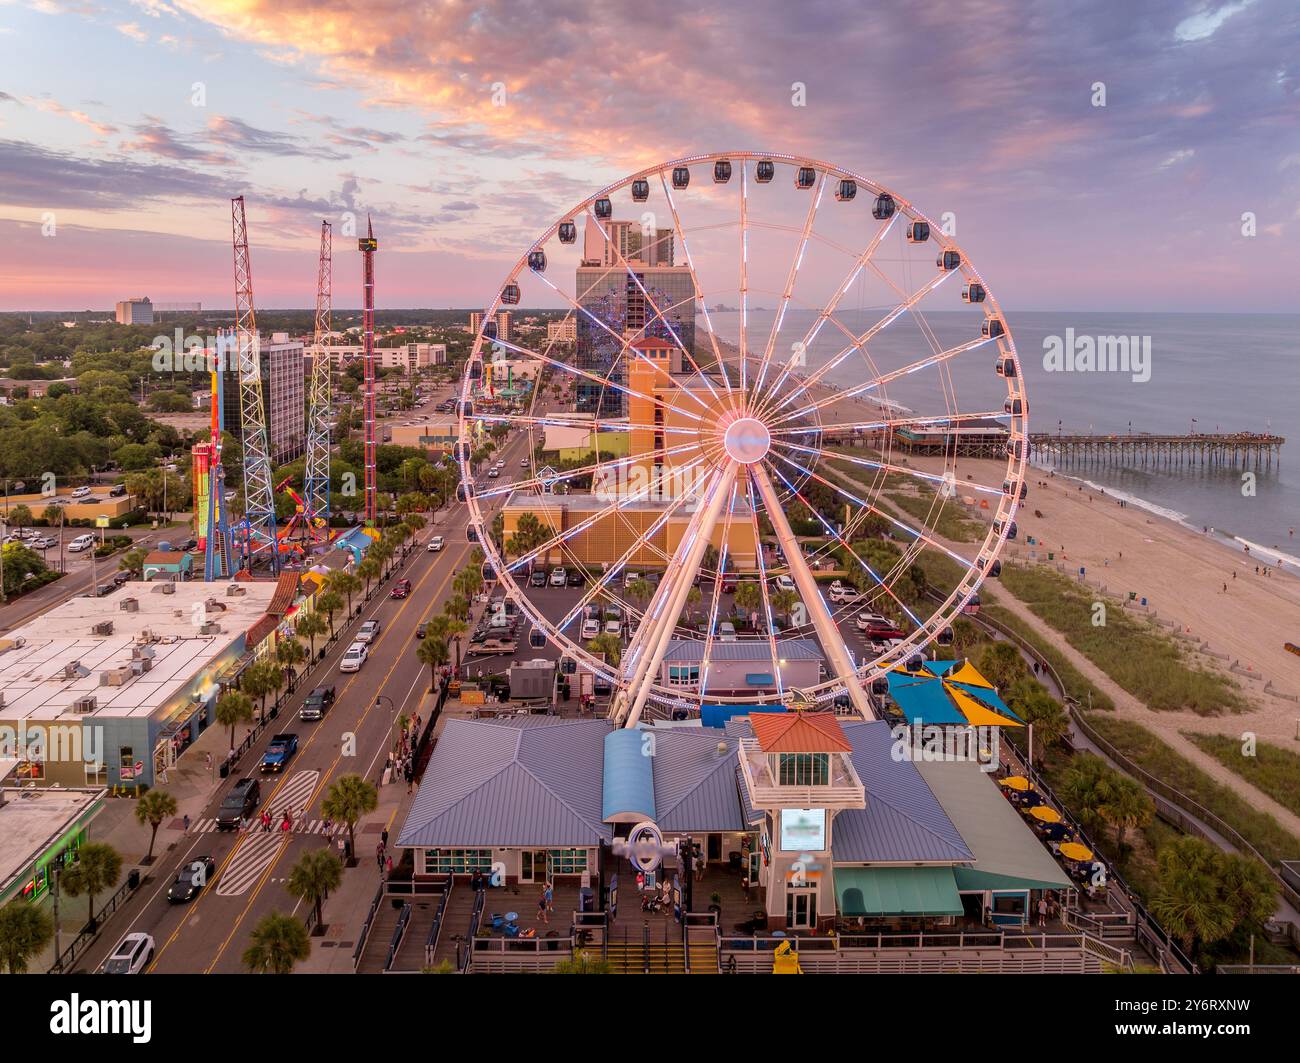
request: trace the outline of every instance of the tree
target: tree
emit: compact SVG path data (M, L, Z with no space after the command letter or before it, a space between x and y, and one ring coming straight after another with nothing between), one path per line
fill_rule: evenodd
M340 777L327 791L321 805L322 816L347 824L349 839L349 852L355 855L355 825L360 818L377 807L378 796L376 788L359 775L349 774Z
M148 551L142 548L135 548L126 552L119 560L119 569L128 573L135 579L142 579L146 559L148 555Z
M952 622L951 628L953 635L952 649L955 657L963 657L982 640L982 635L977 625L966 617L959 617Z
M458 673L461 666L461 639L469 630L468 625L460 618L447 612L448 621L445 627L445 634L447 639L454 644L456 653L455 658L455 667Z
M296 676L296 668L307 658L307 652L296 637L281 637L276 646L276 660L283 668L287 674L288 680L291 684Z
M63 508L52 504L46 506L42 511L42 516L48 526L53 527L63 525L64 512Z
M574 949L571 959L559 961L551 969L551 974L612 974L612 967L609 961L601 958L584 949Z
M315 910L315 921L318 931L323 927L323 901L341 884L343 870L341 861L328 849L316 849L308 851L291 870L286 886L290 895L302 900L313 906Z
M348 615L352 616L352 599L354 594L362 588L362 582L358 577L347 570L339 569L331 572L326 579L326 586L330 591L346 596Z
M1009 707L1019 715L1022 720L1034 726L1034 743L1035 761L1041 761L1045 749L1060 742L1069 731L1069 720L1062 705L1037 682L1025 681L1020 684L1007 700Z
M305 928L299 920L290 915L274 912L262 919L252 931L250 946L243 952L242 961L250 973L290 974L298 963L308 958L310 954L310 941Z
M236 726L251 722L253 718L253 703L249 696L239 691L231 690L220 697L215 708L215 718L218 725L230 727L230 748L234 750L234 735Z
M748 580L738 584L734 597L735 605L747 613L756 611L762 602L762 594L756 581Z
M283 672L273 660L263 657L249 665L241 676L240 687L250 698L258 699L259 705L259 723L265 724L265 700L267 695L279 690L283 682Z
M470 599L459 593L449 598L444 605L444 610L448 616L452 617L459 621L465 621L469 618L471 610Z
M1098 810L1102 818L1115 829L1117 846L1122 854L1124 847L1124 833L1129 828L1140 828L1150 823L1156 811L1153 800L1136 780L1115 771L1110 784L1110 791Z
M328 621L330 634L334 634L333 616L345 605L342 598L337 592L327 590L317 596L315 603L316 612L324 613Z
M20 503L9 508L7 523L11 526L15 526L21 530L31 525L33 519L33 515L31 509L27 505Z
M801 600L796 592L788 589L775 591L770 598L772 607L785 616L789 621L796 606Z
M104 843L88 843L78 850L76 861L65 867L61 875L61 887L71 896L77 897L84 893L88 898L88 922L93 926L96 922L94 912L94 900L96 895L115 886L120 876L122 861L121 855L112 847Z
M587 650L597 656L603 655L608 664L616 668L620 664L623 650L622 640L613 634L602 633L587 642Z
M42 907L19 897L0 909L0 964L10 974L27 974L29 962L43 951L53 938L55 930L52 916Z
M380 561L369 554L358 563L356 570L357 577L364 580L367 598L369 595L372 581L379 576L381 569Z
M325 619L316 612L312 611L299 616L295 623L295 631L298 636L308 638L310 643L311 657L315 658L314 642L315 638L326 633L327 629Z
M626 596L634 602L640 604L648 601L653 595L653 588L647 579L639 577L628 585L625 589Z
M424 639L417 642L416 655L418 660L429 667L431 683L430 692L435 692L437 687L437 669L448 662L449 658L448 649L444 640L433 632L429 631Z
M1027 666L1017 647L1009 642L993 642L985 645L980 652L976 664L977 669L999 690L1010 690L1029 675Z
M1110 796L1112 770L1098 757L1091 753L1083 752L1072 758L1070 766L1064 773L1058 792L1062 800L1085 828L1092 829L1098 827L1103 821L1100 810Z
M136 820L143 825L148 824L151 828L151 838L144 864L151 864L157 831L164 820L175 815L177 811L177 801L173 795L163 790L153 789L147 791L138 798L134 812Z
M1222 854L1210 844L1196 837L1184 835L1160 850L1157 857L1157 891L1150 905L1152 913L1163 927L1180 941L1186 951L1191 952L1196 942L1209 944L1226 938L1232 931L1236 921L1232 903L1223 894L1218 857Z

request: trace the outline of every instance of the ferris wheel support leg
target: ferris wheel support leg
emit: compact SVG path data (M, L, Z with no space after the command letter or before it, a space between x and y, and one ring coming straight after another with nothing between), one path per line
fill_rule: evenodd
M736 474L736 463L730 461L718 471L702 506L697 510L684 535L683 541L689 544L686 552L676 554L667 568L654 597L648 606L641 627L629 648L629 654L637 653L632 675L628 679L624 696L616 700L612 714L616 725L629 728L636 726L670 643L683 607L693 583L693 573L697 572L723 509L729 499Z
M849 697L854 707L864 719L872 720L876 718L862 683L858 677L842 637L819 590L769 477L760 463L750 467L768 518L784 553L793 579L835 676L843 680Z

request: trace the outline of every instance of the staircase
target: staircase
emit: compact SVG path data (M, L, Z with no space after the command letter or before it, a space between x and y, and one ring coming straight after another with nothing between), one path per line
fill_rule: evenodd
M719 967L718 948L716 942L712 943L692 942L689 946L689 973L693 975L704 974L719 974Z

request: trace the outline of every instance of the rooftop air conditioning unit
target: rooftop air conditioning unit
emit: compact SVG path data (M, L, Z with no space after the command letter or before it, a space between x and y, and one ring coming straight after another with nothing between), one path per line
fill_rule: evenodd
M99 686L123 686L136 674L130 664L100 672L99 681Z
M153 641L154 635L151 629L142 629L137 638L137 642L142 645L147 644Z
M158 585L158 591L164 595L175 594L175 584L171 581L166 581Z
M209 621L203 625L200 629L201 634L206 635L213 635L218 634L222 631L220 624L215 621Z
M99 636L109 636L113 634L113 622L110 620L105 620L94 625L92 633Z
M139 612L139 602L137 598L133 596L123 599L119 604L119 610L129 612Z
M71 708L74 713L82 714L93 713L97 707L97 698L93 695L87 695L77 699Z
M231 597L244 595L246 592L244 587L236 583L230 583L226 589L226 596Z
M155 648L151 645L137 645L132 648L132 655L133 659L152 659L155 655Z
M79 660L75 660L65 664L63 671L64 678L73 679L82 677L89 673L83 669Z
M152 666L152 662L151 658L146 657L142 658L137 658L132 660L129 667L133 675L138 676L150 671Z

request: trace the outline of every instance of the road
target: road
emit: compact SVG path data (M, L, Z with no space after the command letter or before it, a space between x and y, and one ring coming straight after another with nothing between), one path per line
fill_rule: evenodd
M216 832L212 825L229 783L220 787L184 839L153 866L149 881L77 965L83 971L96 970L123 935L134 930L151 934L158 946L150 973L236 973L244 970L241 959L255 925L272 911L305 913L303 906L284 889L290 870L303 853L330 843L321 833L320 801L329 786L343 774L360 774L374 782L391 745L395 720L400 714L415 715L430 684L429 670L415 658L415 627L435 615L449 596L453 580L473 549L465 534L466 512L455 508L422 534L398 573L413 582L412 595L398 602L378 593L352 623L377 618L382 626L366 664L355 674L337 674L337 664L350 640L341 637L330 649L325 660L282 710L283 730L297 732L301 746L280 777L263 777L263 805L277 822L285 808L295 808L295 830L288 834ZM165 894L179 867L205 854L217 861L217 876L192 903L170 905ZM338 700L321 721L306 724L296 715L311 685L334 683ZM501 456L516 464L527 448L522 433L508 442ZM358 859L373 859L374 836L357 833ZM431 534L444 534L448 543L442 552L430 553L423 546ZM243 765L257 765L271 735L269 728ZM359 927L364 913L337 913L335 918L355 918Z

